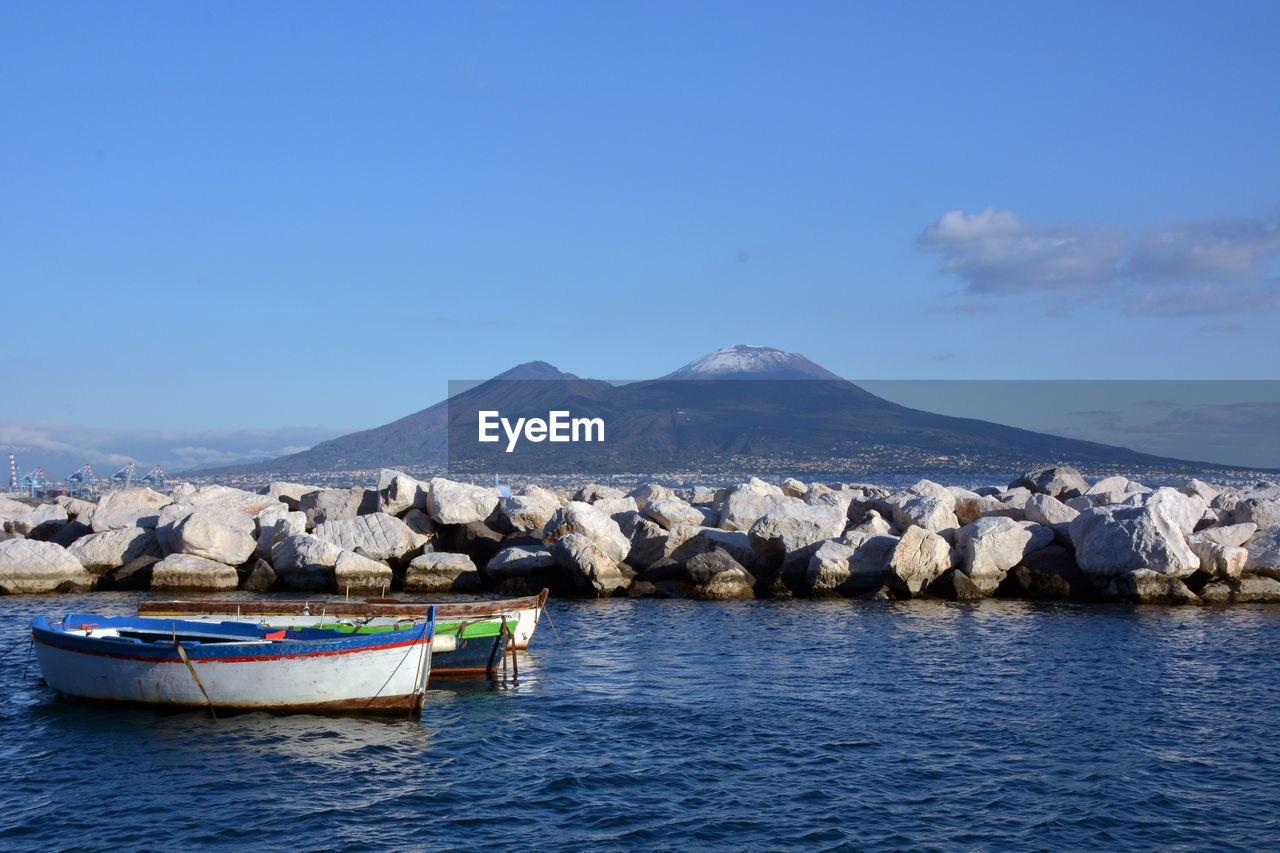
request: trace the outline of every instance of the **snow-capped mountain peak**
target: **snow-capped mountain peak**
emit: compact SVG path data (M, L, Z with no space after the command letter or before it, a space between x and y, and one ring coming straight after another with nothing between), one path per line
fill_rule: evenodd
M745 345L731 345L700 357L662 378L665 379L817 379L838 380L839 377L796 353L790 353L769 347Z

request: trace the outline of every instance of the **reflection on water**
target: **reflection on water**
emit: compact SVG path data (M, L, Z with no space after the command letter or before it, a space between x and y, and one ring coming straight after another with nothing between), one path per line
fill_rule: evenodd
M422 719L246 714L212 720L200 713L107 710L59 700L43 685L22 641L30 615L82 610L132 613L140 594L0 598L0 667L0 840L11 849L281 846L305 851L371 846L404 849L832 848L975 847L994 849L1169 847L1259 849L1274 846L1280 747L1271 732L1280 718L1280 661L1274 645L1280 608L1155 608L1013 602L553 602L551 613L564 645L543 627L506 681L432 678Z

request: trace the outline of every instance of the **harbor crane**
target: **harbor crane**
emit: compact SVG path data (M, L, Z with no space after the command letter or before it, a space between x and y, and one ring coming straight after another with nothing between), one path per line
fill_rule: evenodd
M45 473L42 467L37 467L22 478L20 489L20 496L33 498L46 496L47 491L47 481Z
M139 484L150 488L162 494L166 493L166 475L162 466L158 464L139 480Z
M132 488L137 472L135 464L130 462L111 477L111 484L113 489L118 488Z
M91 498L95 496L97 491L94 471L89 463L85 463L82 467L67 477L69 495L74 498Z

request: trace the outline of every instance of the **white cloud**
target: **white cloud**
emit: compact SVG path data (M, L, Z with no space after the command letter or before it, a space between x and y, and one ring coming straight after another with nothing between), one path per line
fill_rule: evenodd
M917 248L944 256L941 271L966 281L965 294L1001 295L1039 293L1052 297L1046 308L1052 314L1062 314L1079 305L1095 301L1121 308L1130 315L1167 317L1266 312L1280 310L1280 279L1264 283L1269 260L1280 253L1280 226L1273 222L1236 217L1177 222L1163 231L1073 225L1041 226L1021 221L1014 213L990 208L978 214L948 211L918 236Z
M1151 284L1198 284L1208 282L1255 280L1265 276L1264 260L1280 250L1280 228L1275 224L1240 218L1217 218L1176 224L1166 231L1144 234L1133 246L1126 269L1128 275L1136 281Z
M961 210L949 211L922 232L916 243L921 249L941 254L946 259L941 271L959 276L968 282L967 293L1012 293L1033 290L1072 290L1096 288L1114 279L1123 251L1124 233L1118 229L1102 229L1071 225L1042 228L1019 220L1014 213L990 209L968 216Z

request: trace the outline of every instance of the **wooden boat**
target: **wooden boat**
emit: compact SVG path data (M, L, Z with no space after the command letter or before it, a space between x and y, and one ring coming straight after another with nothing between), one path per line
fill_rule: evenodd
M268 598L254 599L223 598L196 600L148 600L138 603L139 616L153 616L191 618L197 616L217 616L275 622L277 617L308 617L322 614L333 621L348 620L369 625L390 624L407 619L422 618L430 608L435 607L438 633L443 636L451 630L451 625L505 617L508 622L514 617L517 623L512 632L516 649L527 649L549 594L545 588L537 595L517 598L452 602L436 602L407 599L368 599L360 601L336 599L289 600Z
M46 684L65 696L92 701L207 709L333 712L415 712L421 709L431 667L434 612L428 612L423 620L400 630L353 634L321 629L271 630L246 622L211 622L74 613L55 623L38 616L30 622L35 653Z

